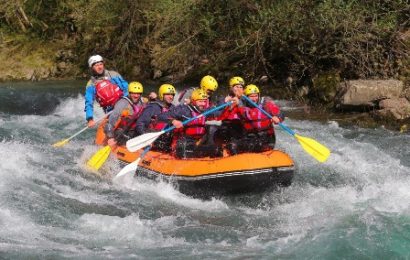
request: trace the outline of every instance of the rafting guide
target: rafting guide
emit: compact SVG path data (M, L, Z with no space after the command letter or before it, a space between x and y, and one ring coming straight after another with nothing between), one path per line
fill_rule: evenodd
M91 77L86 86L85 97L85 108L86 118L89 127L95 127L95 122L93 116L93 112L94 100L98 100L97 101L106 113L112 110L116 102L122 97L128 96L128 82L124 80L118 72L110 70L106 70L103 57L99 55L93 55L88 59L88 63L91 73Z

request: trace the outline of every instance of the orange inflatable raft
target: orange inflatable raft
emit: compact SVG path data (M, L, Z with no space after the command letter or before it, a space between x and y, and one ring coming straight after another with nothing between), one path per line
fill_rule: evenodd
M140 160L135 176L142 176L156 180L161 180L172 183L180 192L193 197L203 197L260 192L279 186L287 186L291 184L294 172L294 164L291 158L284 152L277 150L273 150L260 153L245 153L232 156L226 156L219 158L200 158L178 159L169 154L155 151L150 151ZM138 159L143 151L131 152L124 147L120 146L114 153L123 166ZM97 141L102 140L100 135Z
M278 150L274 150L261 153L245 153L227 157L215 158L178 159L168 154L152 151L148 152L140 162L135 175L147 177L151 179L162 180L175 184L176 188L182 193L196 197L213 196L257 192L262 192L276 186L286 186L290 185L293 177L294 167L293 162L289 156L283 152ZM138 158L141 152L130 153L125 147L120 147L116 151L116 155L119 160L125 164L132 162Z

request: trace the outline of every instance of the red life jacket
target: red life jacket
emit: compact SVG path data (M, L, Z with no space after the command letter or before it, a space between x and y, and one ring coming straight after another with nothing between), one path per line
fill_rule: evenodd
M108 80L101 80L95 85L96 91L96 99L100 106L104 108L109 106L113 107L116 102L123 96L123 92L122 91L117 85L112 83Z
M269 134L273 134L274 133L274 129L271 121L262 111L255 107L251 108L247 107L242 107L240 108L239 109L240 113L243 118L243 124L244 128L247 133L253 133L258 132L265 131Z
M129 98L125 97L122 98L126 99L129 103L131 105L127 108L129 109L124 110L122 114L119 122L117 128L126 129L135 129L137 120L142 113L146 105L143 103L141 99L137 103L133 103ZM132 108L132 115L130 109Z
M156 130L159 131L163 130L167 125L167 123L165 122L160 121L153 119L155 120L151 120L151 122L148 127L150 129ZM163 113L169 111L170 108L163 106L165 105L159 102L152 102L154 103L161 107L161 113Z
M238 106L235 106L232 108L228 106L223 111L217 118L217 120L222 120L225 124L236 125L240 125L242 124L240 116L238 115L239 111L239 110Z
M234 113L229 113L225 120L229 121L238 120L240 119L238 115L239 114L232 112Z
M206 132L205 124L206 118L202 116L188 123L183 127L185 135L189 136L195 139L200 139ZM190 109L192 113L192 117L195 117L201 114L199 111L189 106Z

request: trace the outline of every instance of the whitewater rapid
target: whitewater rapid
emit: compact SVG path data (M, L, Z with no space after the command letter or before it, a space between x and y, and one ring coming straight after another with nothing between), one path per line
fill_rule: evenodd
M169 185L129 176L112 182L112 176L121 169L113 157L103 166L100 176L90 172L84 167L85 162L99 148L93 145L94 130L88 130L61 148L53 148L51 144L67 137L84 127L83 96L79 93L67 95L62 90L55 93L58 103L40 113L17 113L15 109L26 104L10 104L11 109L3 108L0 112L0 159L0 258L72 258L159 259L176 258L211 259L244 258L258 259L287 258L305 259L310 258L410 258L410 135L390 131L383 128L365 129L354 127L341 127L334 121L322 122L286 119L285 123L300 135L312 138L326 145L332 152L328 162L320 164L307 154L293 137L277 128L277 146L291 155L297 165L292 186L263 194L202 200L187 197ZM0 97L0 102L10 102L10 92L4 91ZM298 109L283 101L278 101L283 109ZM96 107L97 117L102 115L100 108ZM32 90L30 94L39 99ZM53 88L52 84L44 88Z

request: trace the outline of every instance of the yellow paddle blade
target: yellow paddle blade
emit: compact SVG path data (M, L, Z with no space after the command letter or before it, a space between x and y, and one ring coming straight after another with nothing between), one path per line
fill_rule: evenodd
M87 166L93 170L95 170L97 171L105 162L109 156L111 151L111 147L107 145L107 146L104 147L98 150L87 162Z
M304 137L297 134L293 135L298 139L299 142L307 153L314 157L314 158L320 162L325 162L328 158L330 155L330 151L328 148L314 140L310 138Z
M57 142L52 145L54 147L59 147L63 146L68 143L69 139L64 139L64 140Z

